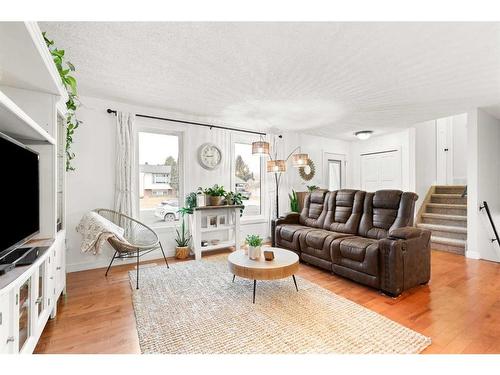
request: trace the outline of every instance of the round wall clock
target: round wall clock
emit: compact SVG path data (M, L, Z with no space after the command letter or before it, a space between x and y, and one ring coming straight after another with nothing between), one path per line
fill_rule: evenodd
M222 154L219 148L215 145L211 143L206 143L201 145L198 151L198 159L201 166L206 169L211 170L215 169L220 163L222 159Z

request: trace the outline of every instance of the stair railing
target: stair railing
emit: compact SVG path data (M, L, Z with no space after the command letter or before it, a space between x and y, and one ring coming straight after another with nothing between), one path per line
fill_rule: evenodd
M496 241L499 245L500 247L500 241L498 233L496 227L494 223L490 212L489 207L486 201L483 201L483 206L481 206L479 207L480 211L483 209L485 209L491 225L493 229L494 235L495 233L495 238L491 239L491 242L495 242Z

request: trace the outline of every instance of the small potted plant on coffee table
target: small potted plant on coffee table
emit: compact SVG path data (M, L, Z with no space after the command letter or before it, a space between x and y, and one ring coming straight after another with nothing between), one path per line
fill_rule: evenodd
M203 191L205 194L207 198L207 205L212 206L218 206L222 205L226 192L223 186L220 186L216 183L213 187L207 188Z
M263 240L260 236L256 235L248 235L246 238L246 242L248 245L248 255L250 259L254 259L255 260L260 259L261 255L261 246L263 242Z

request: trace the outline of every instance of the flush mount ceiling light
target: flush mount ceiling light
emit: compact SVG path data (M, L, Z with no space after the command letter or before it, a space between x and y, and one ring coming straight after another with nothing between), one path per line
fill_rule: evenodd
M369 130L362 130L364 131L359 131L354 133L354 134L358 139L362 140L366 140L370 138L373 133L373 131Z

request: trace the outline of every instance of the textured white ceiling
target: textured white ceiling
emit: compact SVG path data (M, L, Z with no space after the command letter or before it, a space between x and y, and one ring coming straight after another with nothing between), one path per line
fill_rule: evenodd
M349 138L355 130L370 129L382 132L439 117L462 112L473 107L489 107L494 111L500 103L500 23L145 23L45 22L40 24L66 53L78 69L77 76L82 94L156 107L182 114L185 119L208 121L242 128L296 130L323 136Z

